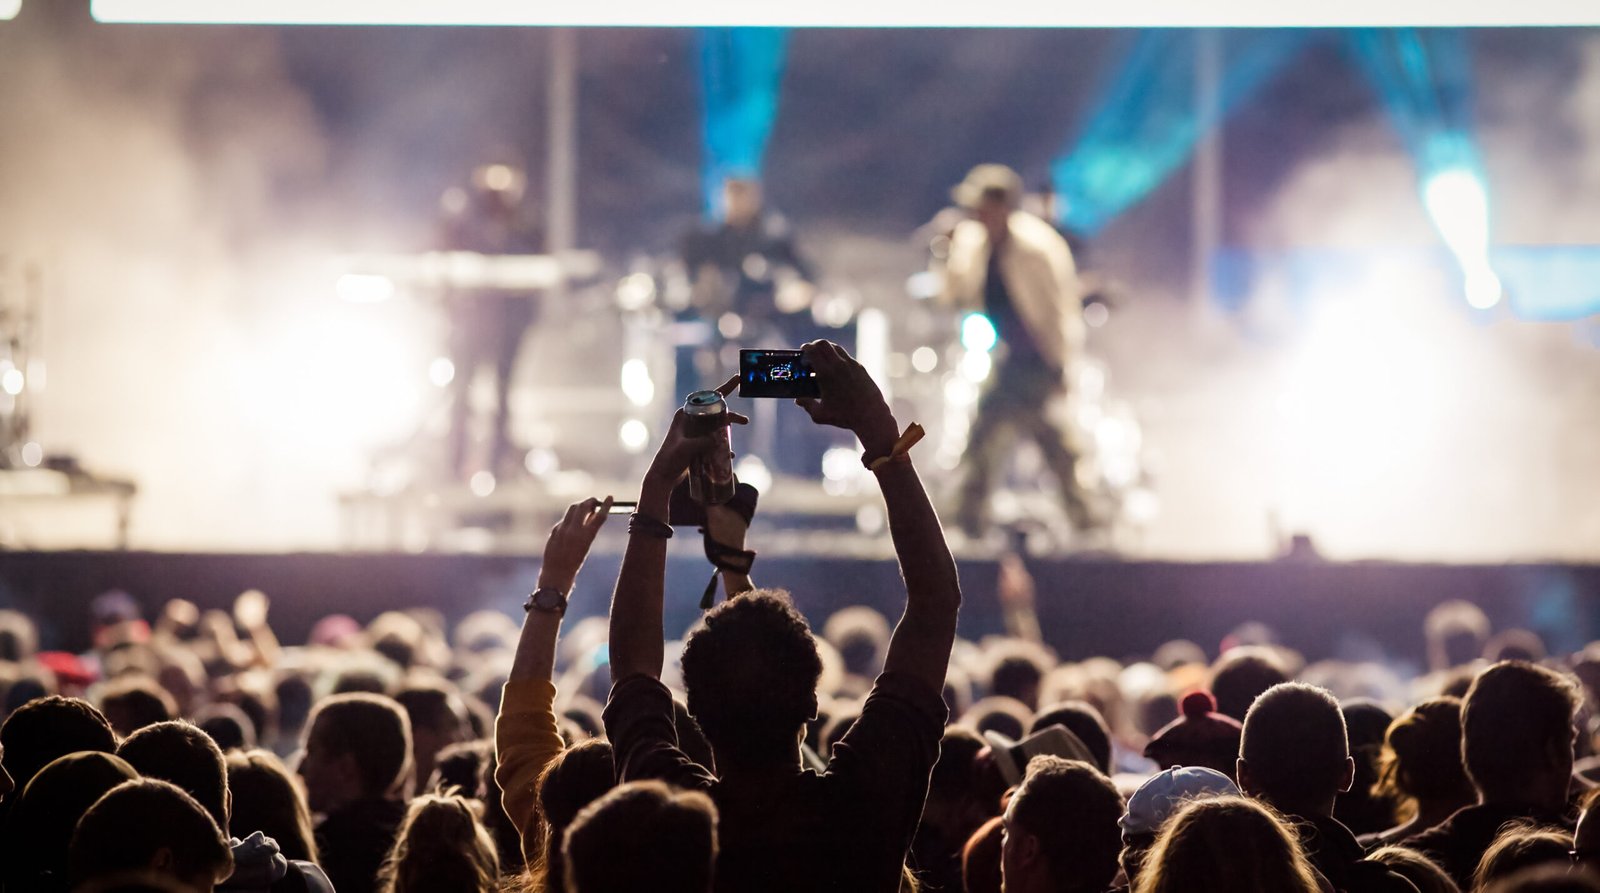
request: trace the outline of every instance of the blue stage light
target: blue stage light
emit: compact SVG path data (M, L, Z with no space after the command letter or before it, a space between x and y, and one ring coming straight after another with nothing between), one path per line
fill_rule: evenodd
M1459 30L1363 29L1351 33L1350 47L1380 95L1389 116L1417 165L1421 198L1437 231L1460 265L1464 298L1475 309L1489 309L1500 303L1503 288L1490 263L1490 223L1488 190L1471 130L1471 69L1464 36Z
M718 216L721 185L726 178L759 179L767 143L778 113L779 95L785 62L787 31L774 28L709 28L698 31L703 103L702 131L703 141L702 183L706 214Z
M1150 193L1189 157L1197 141L1296 53L1308 36L1305 31L1263 30L1221 36L1227 43L1214 113L1203 120L1196 104L1195 86L1198 35L1190 30L1156 29L1140 32L1108 89L1103 94L1071 147L1051 166L1054 191L1062 200L1061 223L1085 235L1093 235L1118 215Z

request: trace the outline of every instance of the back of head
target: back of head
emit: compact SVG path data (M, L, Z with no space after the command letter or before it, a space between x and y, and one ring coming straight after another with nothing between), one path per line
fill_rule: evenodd
M996 816L986 822L975 831L963 846L961 857L963 883L966 893L1002 893L1003 878L1001 865L1003 852L1004 824L1002 817Z
M786 593L758 590L722 604L706 615L704 626L688 637L681 660L689 710L704 731L721 766L738 762L760 763L784 758L796 749L800 730L817 709L816 687L822 665L805 619L795 610Z
M1457 884L1443 868L1417 850L1402 846L1385 846L1374 851L1367 856L1370 860L1381 864L1410 881L1420 893L1461 893Z
M226 756L227 774L232 800L230 823L232 833L241 839L258 830L275 841L286 858L316 862L317 858L309 810L297 780L277 757L269 751L258 749L231 753Z
M138 773L124 761L114 755L85 751L60 757L39 771L20 793L7 820L9 834L4 839L3 865L6 888L23 891L64 887L68 848L75 826L84 813L107 792L121 783L138 778Z
M379 889L385 893L431 893L436 890L456 893L491 893L497 889L499 866L497 849L491 835L480 821L472 801L453 795L425 795L412 801L398 832L394 846L381 871Z
M1577 686L1569 678L1543 667L1525 663L1507 662L1490 666L1475 677L1462 706L1462 753L1467 773L1482 795L1498 799L1512 797L1532 779L1553 771L1569 771L1574 737L1573 718L1580 702Z
M1242 721L1256 698L1275 685L1288 681L1288 676L1277 657L1269 648L1262 646L1242 646L1230 650L1220 657L1213 668L1210 689L1216 699L1218 712Z
M1379 762L1377 785L1386 793L1422 800L1469 802L1474 794L1461 761L1461 700L1451 697L1438 697L1418 704L1395 719L1387 730Z
M245 712L233 704L221 703L211 703L200 709L194 716L194 722L203 731L224 751L252 749L257 745L256 725Z
M636 782L620 786L583 810L566 833L562 848L567 866L566 893L623 893L648 889L662 893L710 893L717 850L717 812L709 798L697 792L676 791L659 782Z
M432 681L410 682L394 695L394 699L404 708L411 723L413 736L420 728L448 734L459 734L467 728L466 708L459 694L451 687L441 682Z
M365 693L347 693L327 698L315 708L307 724L306 745L326 750L332 756L350 755L355 759L361 788L366 797L388 796L398 791L410 767L411 751L411 733L407 715L394 700L385 696Z
M4 608L0 613L0 662L21 663L32 658L38 650L38 637L36 627L27 615L19 611Z
M1088 763L1042 755L1031 760L1021 785L1012 797L1005 818L1007 830L1006 852L1021 844L1023 833L1038 839L1038 852L1048 866L1054 890L1100 893L1108 888L1119 867L1118 859L1122 846L1119 823L1123 810L1123 800L1109 779ZM1005 861L1008 868L1013 862L1008 856Z
M1568 865L1573 844L1571 835L1556 828L1541 828L1525 824L1513 824L1502 829L1482 856L1473 877L1473 889L1480 890L1495 882L1509 877L1522 870L1548 864Z
M1240 786L1250 793L1260 795L1284 810L1311 808L1336 795L1344 782L1350 754L1344 717L1338 703L1327 690L1300 683L1282 683L1267 691L1254 702L1244 721L1240 747Z
M143 776L167 781L181 788L202 805L225 833L229 830L228 809L228 776L223 754L214 741L199 728L184 721L168 721L145 727L127 738L118 749L118 755Z
M1247 890L1317 893L1321 888L1291 828L1269 808L1243 797L1220 796L1195 801L1177 813L1164 827L1143 863L1134 893L1235 893Z
M567 830L581 811L615 787L616 781L612 746L604 739L590 739L567 748L546 767L538 782L538 810L545 829L544 846L542 850L544 889L558 891L564 889L565 867L561 855L561 842Z
M1588 871L1571 871L1565 866L1543 866L1524 870L1484 888L1483 893L1600 893L1600 878Z
M1111 770L1111 753L1110 730L1098 710L1085 701L1067 701L1052 706L1042 711L1034 718L1028 729L1029 735L1052 724L1064 726L1081 740L1094 756L1096 767L1100 772L1109 774Z
M840 610L829 616L823 627L823 636L839 653L847 670L854 675L869 677L874 676L882 667L891 631L887 620L877 610L864 606L852 606Z
M1043 649L1029 643L1012 641L992 649L988 671L988 689L991 694L1014 698L1032 710L1038 707L1041 682L1053 663Z
M1424 622L1424 630L1427 641L1431 670L1440 671L1470 663L1479 657L1490 634L1490 623L1483 611L1469 601L1453 600L1439 604L1430 610Z
M204 888L232 872L233 862L228 842L207 812L185 792L168 782L146 779L126 782L109 791L88 810L78 824L69 849L69 879L73 887L118 872L155 868L185 883Z
M174 699L152 678L142 674L130 674L112 680L101 690L99 698L102 709L116 731L126 737L149 725L172 720L176 715L177 708Z
M10 714L0 726L0 744L3 748L3 764L20 790L44 766L59 757L82 751L116 753L116 737L106 717L90 703L80 698L50 696L28 702Z

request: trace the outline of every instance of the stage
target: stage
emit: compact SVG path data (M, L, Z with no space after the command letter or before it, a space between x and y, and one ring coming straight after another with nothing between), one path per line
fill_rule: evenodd
M1045 639L1066 659L1143 656L1170 638L1191 638L1214 656L1220 639L1244 620L1264 621L1310 660L1338 657L1420 663L1423 653L1422 621L1429 608L1447 599L1468 599L1484 609L1496 628L1525 627L1541 633L1552 652L1576 650L1600 634L1600 565L1548 564L1463 565L1308 561L1179 563L1084 556L1029 560L1038 588L1038 610ZM29 612L40 624L42 647L77 650L88 647L88 600L117 587L131 593L151 615L167 597L184 597L204 608L226 608L243 589L260 588L272 597L272 623L286 644L302 643L315 620L329 613L347 613L364 622L384 610L414 606L434 607L452 621L483 607L515 613L538 573L538 557L524 554L472 555L365 553L235 554L72 551L66 552L0 552L0 605ZM894 616L902 599L896 564L886 557L770 552L757 560L754 577L760 585L787 587L814 626L845 604L868 604ZM993 556L959 557L964 590L960 634L973 639L1001 631ZM692 624L709 569L691 537L677 539L669 562L667 629L673 633ZM570 619L604 613L620 559L621 525L603 533L573 595Z

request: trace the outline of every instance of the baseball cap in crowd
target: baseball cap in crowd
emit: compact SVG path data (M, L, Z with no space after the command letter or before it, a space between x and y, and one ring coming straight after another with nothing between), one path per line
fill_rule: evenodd
M1189 801L1209 796L1230 795L1239 794L1239 790L1227 776L1214 770L1196 766L1169 768L1144 782L1127 801L1126 812L1119 822L1125 839L1129 838L1156 835L1167 818Z
M1097 765L1092 753L1079 737L1062 725L1052 725L1038 730L1017 742L996 731L988 731L982 736L990 746L994 760L1007 786L1018 785L1022 780L1029 761L1036 756L1049 755L1085 762L1091 766Z

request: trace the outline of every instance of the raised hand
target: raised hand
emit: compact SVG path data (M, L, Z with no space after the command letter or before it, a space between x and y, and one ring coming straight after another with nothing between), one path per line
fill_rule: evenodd
M613 499L609 496L602 500L590 498L569 507L561 521L552 528L545 547L538 583L539 588L554 588L568 594L599 530L608 518Z
M824 340L809 342L802 347L805 358L815 372L821 396L817 398L801 398L796 401L816 423L843 428L856 434L871 455L886 455L899 435L898 425L878 386L862 365L837 344Z
M695 457L719 444L721 439L710 435L694 437L687 435L687 418L681 407L675 414L646 475L647 481L662 485L669 489L684 475ZM733 392L738 386L739 378L736 374L716 390L725 397ZM748 424L749 420L746 416L730 410L727 415L731 424Z

